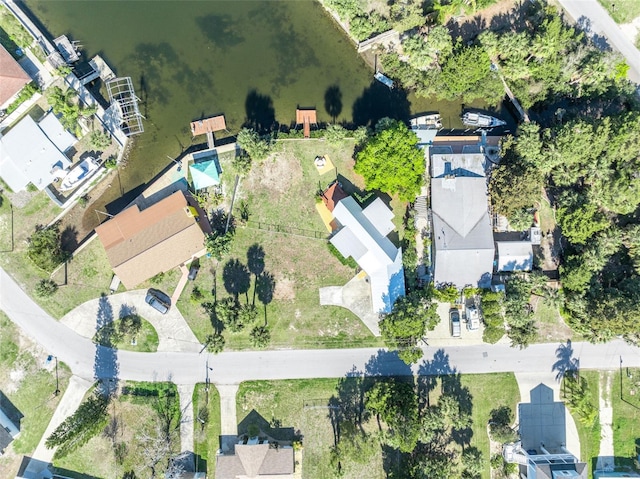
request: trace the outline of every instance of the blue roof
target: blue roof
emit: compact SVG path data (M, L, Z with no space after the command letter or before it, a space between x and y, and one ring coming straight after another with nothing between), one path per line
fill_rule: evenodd
M189 169L195 191L201 189L211 186L220 184L219 170L215 159L211 159L211 160L195 163L189 166Z

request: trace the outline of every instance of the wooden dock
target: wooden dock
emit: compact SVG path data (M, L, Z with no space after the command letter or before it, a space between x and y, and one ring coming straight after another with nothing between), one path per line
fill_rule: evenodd
M310 108L306 109L302 108L296 108L296 125L302 124L303 126L304 138L310 138L310 128L311 124L317 124L317 116L316 109L312 109Z
M190 126L193 138L200 135L206 135L207 139L208 148L211 149L215 147L214 135L212 134L216 131L227 130L226 123L224 115L219 115L194 121L191 122Z

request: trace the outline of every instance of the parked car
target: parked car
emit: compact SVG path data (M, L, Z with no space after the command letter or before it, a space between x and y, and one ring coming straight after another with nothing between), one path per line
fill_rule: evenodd
M148 304L161 313L165 315L171 306L171 301L170 297L161 291L153 288L150 288L147 293L145 300Z
M450 328L451 336L457 338L461 337L461 327L460 314L457 309L452 309L450 312Z
M480 317L478 309L475 307L468 307L467 310L467 329L471 331L476 330L480 327Z
M196 277L200 267L198 263L197 262L193 262L190 267L188 276L188 280L195 280Z

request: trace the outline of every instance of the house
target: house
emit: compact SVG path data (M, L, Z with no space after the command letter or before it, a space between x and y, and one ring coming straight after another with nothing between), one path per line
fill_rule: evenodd
M0 176L14 192L24 190L30 182L41 191L56 179L63 177L71 162L64 153L78 140L66 131L51 111L39 122L34 121L29 115L25 117L0 138Z
M212 232L207 217L192 197L180 190L141 211L136 203L96 228L96 232L105 249L109 261L115 273L126 287L130 289L152 277L205 254L205 235Z
M497 271L502 272L527 271L531 271L533 266L533 250L531 241L496 241L497 257Z
M394 214L379 197L363 209L352 197L347 195L336 181L322 194L323 202L332 215L331 225L334 230L329 242L346 258L351 256L366 274L371 291L372 309L374 313L390 313L397 298L405 295L404 274L402 260L402 250L394 245L387 236L394 228L392 220Z
M20 65L2 45L0 45L0 110L6 109L16 98L24 86L32 80L24 69Z
M530 403L520 403L518 407L520 442L503 445L503 457L507 462L519 464L521 479L587 479L588 475L587 464L581 461L566 448L566 418L568 414L564 403L554 401L552 389L542 383L530 391Z
M294 449L290 446L283 446L275 447L267 442L256 441L252 438L245 444L235 444L234 454L224 455L218 455L216 459L215 479L294 479Z
M434 284L438 285L443 284L452 284L459 288L470 286L488 287L491 282L495 250L491 223L488 211L487 181L485 175L485 155L476 153L467 153L455 154L431 154L431 201L432 215Z
M0 390L0 456L2 456L7 448L11 443L20 433L20 423L23 416L20 412L6 396Z

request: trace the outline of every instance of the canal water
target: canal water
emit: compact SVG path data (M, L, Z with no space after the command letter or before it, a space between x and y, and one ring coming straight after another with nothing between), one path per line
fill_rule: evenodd
M320 122L333 120L365 124L387 115L402 118L413 112L441 110L445 127L459 127L460 105L441 102L437 105L411 97L398 90L390 91L372 80L372 72L358 55L353 44L319 4L315 0L262 1L143 1L26 0L25 4L32 16L53 38L64 33L81 43L86 59L100 53L119 76L130 76L142 103L145 133L137 137L126 168L120 174L121 189L111 188L95 204L100 208L115 200L122 193L131 192L152 178L168 164L167 156L176 157L194 143L188 127L191 120L224 112L230 134L235 134L244 125L268 128L274 122L289 126L295 117L296 106L316 106Z

